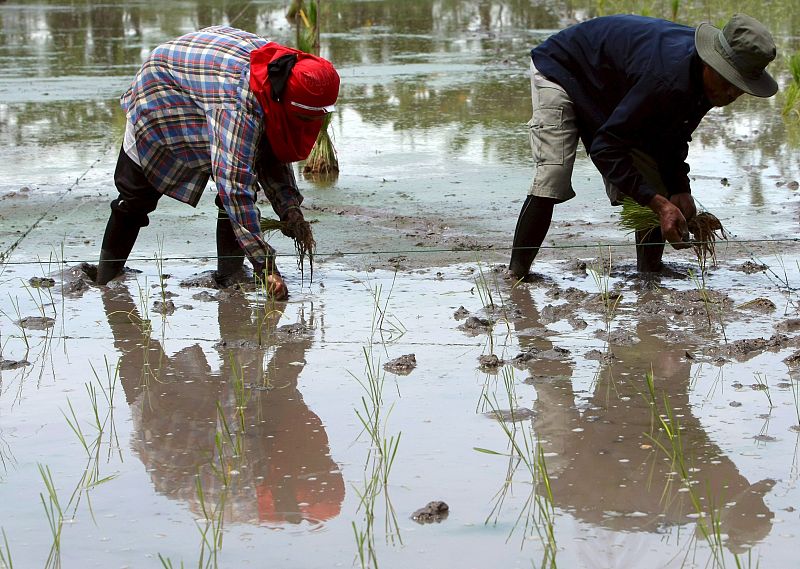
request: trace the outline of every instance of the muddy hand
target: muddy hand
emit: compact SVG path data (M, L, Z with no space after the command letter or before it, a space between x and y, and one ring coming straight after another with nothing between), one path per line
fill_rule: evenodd
M286 300L288 297L288 287L279 272L265 272L260 274L266 277L266 290L269 297L279 301Z
M695 202L691 194L687 193L681 193L670 196L670 202L680 210L687 222L693 219L696 215L697 211Z
M674 249L682 249L691 247L689 231L686 219L680 209L666 198L657 194L647 205L658 215L662 231L662 235L671 245Z

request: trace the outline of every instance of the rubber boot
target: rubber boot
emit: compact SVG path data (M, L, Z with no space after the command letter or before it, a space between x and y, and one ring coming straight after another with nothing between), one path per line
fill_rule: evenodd
M637 270L642 273L659 273L663 270L662 258L665 245L660 227L649 230L639 230L635 231L637 264Z
M215 281L222 287L229 287L232 283L232 277L242 270L245 255L236 238L230 218L224 209L219 209L217 218L216 231L217 263L217 270L214 275Z
M96 284L104 285L117 276L122 273L126 261L138 236L140 227L131 216L112 209L103 238L97 271Z
M526 277L550 226L555 200L529 195L521 208L515 231L509 269L512 275L518 279Z

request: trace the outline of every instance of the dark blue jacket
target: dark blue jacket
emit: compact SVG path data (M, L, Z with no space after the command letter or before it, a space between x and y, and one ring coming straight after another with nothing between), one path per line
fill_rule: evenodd
M636 148L654 157L670 194L690 192L686 159L691 135L711 106L704 94L702 78L702 63L695 48L693 28L658 19L627 15L596 18L570 27L552 36L531 52L534 64L541 73L564 88L575 105L580 135L594 163L606 179L644 206L657 193L633 166L629 150Z

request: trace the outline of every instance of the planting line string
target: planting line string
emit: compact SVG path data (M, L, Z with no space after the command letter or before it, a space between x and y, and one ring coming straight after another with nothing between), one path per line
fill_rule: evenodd
M109 151L109 147L102 151L102 153L87 167L84 172L77 177L74 182L63 191L58 197L32 224L28 229L23 232L21 236L16 239L4 252L0 253L0 261L7 259L10 255L31 232L39 226L39 225L67 195L77 187L80 182L84 179L91 169L100 162ZM15 264L13 263L4 263L7 264Z
M347 256L386 255L415 255L441 253L457 253L462 255L466 254L497 251L530 250L534 249L543 250L547 249L552 250L587 249L634 247L632 243L600 243L590 244L546 245L538 247L496 247L492 245L470 249L452 248L408 249L315 252L315 257L330 257L334 258ZM199 255L197 256L129 257L126 261L182 261L205 260L221 258L214 255ZM800 238L770 238L766 239L728 240L724 243L731 244L768 243L795 243L800 242ZM27 261L4 261L5 265L41 265L48 262L43 260ZM52 263L69 263L96 262L96 258L90 259L77 259L51 260ZM276 253L275 257L295 257L296 253ZM643 246L661 246L657 243L643 244ZM705 243L698 241L694 243L700 244ZM718 246L720 241L714 241Z
M789 286L788 279L777 274L768 264L763 262L759 256L745 245L748 243L757 242L764 242L766 241L754 240L749 240L733 241L727 240L725 241L736 243L741 243L752 261L762 266L766 267L765 276L775 284L774 280L777 280L782 286L786 286L787 289L794 290L794 288ZM702 203L695 197L694 200L697 205L704 210L708 211ZM774 241L783 241L779 239ZM773 277L769 276L771 272Z

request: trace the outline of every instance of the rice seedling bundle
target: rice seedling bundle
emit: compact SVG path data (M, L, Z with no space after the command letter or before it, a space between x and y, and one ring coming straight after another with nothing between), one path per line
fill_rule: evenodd
M686 223L692 236L691 243L700 262L704 265L707 259L711 258L716 265L715 245L718 238L727 240L728 235L721 222L716 216L707 211L702 211ZM631 232L652 230L661 226L657 214L647 207L641 205L627 196L623 201L620 219L620 225Z

